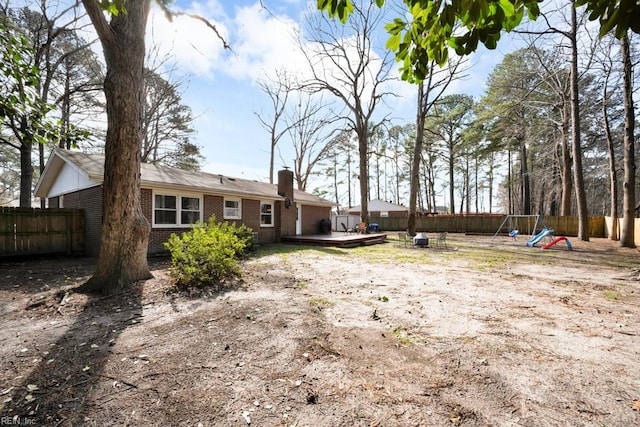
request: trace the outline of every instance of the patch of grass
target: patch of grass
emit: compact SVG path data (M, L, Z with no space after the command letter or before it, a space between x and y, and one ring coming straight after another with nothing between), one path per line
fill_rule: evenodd
M309 303L314 307L320 310L331 307L335 305L335 302L331 301L328 299L324 297L318 296L314 296L309 299Z
M378 297L378 300L384 302L388 302L389 300L389 298L385 295L383 295Z
M404 329L401 325L398 325L392 330L392 334L396 337L401 345L410 346L414 345L416 341L415 340L408 332L404 330Z
M424 254L419 252L421 250L415 250L415 253L398 254L392 258L393 263L405 263L426 265L435 264L432 258L424 256ZM408 251L414 249L405 249Z
M604 290L603 293L604 297L608 299L617 299L620 297L620 293L618 291L607 289L609 290Z
M398 246L397 239L389 241L389 238L385 243L376 245L366 246L361 246L349 249L350 253L360 256L370 262L392 264L402 263L423 264L433 264L433 260L428 256L434 254L428 249L415 249L410 247Z
M533 251L529 248L519 247L507 248L509 247L498 247L494 248L488 247L476 247L469 246L466 250L460 251L447 255L458 260L467 260L472 267L480 270L501 268L514 263L528 263L537 262L536 259L540 257L555 256L555 254L545 253L542 251Z
M256 248L254 253L257 258L273 255L281 255L285 256L289 254L298 254L313 253L322 254L343 255L347 253L344 249L340 248L322 247L298 244L273 243L273 244L262 245Z
M300 280L295 283L295 287L299 289L303 289L306 288L307 284L307 282L303 280Z

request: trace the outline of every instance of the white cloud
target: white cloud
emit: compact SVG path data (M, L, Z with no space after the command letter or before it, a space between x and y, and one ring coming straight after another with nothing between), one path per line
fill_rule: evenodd
M264 9L258 3L246 8L238 9L234 22L237 36L232 47L235 54L230 62L232 72L238 76L242 76L253 80L266 74L272 76L275 70L284 68L293 73L307 66L295 40L300 27L290 17L274 15Z
M147 44L150 48L154 43L158 46L162 57L167 56L177 65L181 74L212 78L218 73L223 73L239 80L246 79L254 81L267 75L272 76L276 70L285 67L292 72L307 65L296 43L296 35L299 30L299 25L286 15L276 15L271 11L264 9L259 2L246 7L236 7L232 12L234 16L227 15L217 0L206 3L192 3L184 13L201 16L215 26L220 35L230 45L230 50L225 50L222 42L212 29L199 19L185 15L174 17L170 22L159 7L153 7L148 26Z
M159 7L155 6L151 12L147 29L147 49L158 48L160 59L168 57L181 69L182 73L200 76L210 76L223 60L225 54L223 42L219 39L215 32L199 19L191 16L183 15L175 16L170 22ZM207 17L200 7L185 13L197 15L209 20L224 39L228 38L229 31L226 26L221 20L217 21Z

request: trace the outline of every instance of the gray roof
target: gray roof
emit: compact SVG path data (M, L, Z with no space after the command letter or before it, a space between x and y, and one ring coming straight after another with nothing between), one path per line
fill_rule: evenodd
M184 170L161 165L141 163L141 187L159 187L201 192L207 194L231 195L252 198L262 198L276 200L284 200L277 192L277 185L251 180L224 176L205 172ZM104 156L60 149L56 149L49 160L40 181L38 182L36 195L47 193L63 163L66 162L76 166L91 179L100 183L103 181L104 169ZM309 193L294 189L294 200L303 204L333 206L332 202ZM48 178L48 169L54 169Z

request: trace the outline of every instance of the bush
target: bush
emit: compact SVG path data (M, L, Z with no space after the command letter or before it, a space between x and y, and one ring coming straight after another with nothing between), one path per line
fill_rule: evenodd
M244 225L238 226L229 222L216 223L213 216L207 224L197 225L180 236L172 234L164 246L171 252L171 264L170 275L175 279L178 287L195 287L218 286L231 277L241 275L239 259L251 249L252 241L252 231Z

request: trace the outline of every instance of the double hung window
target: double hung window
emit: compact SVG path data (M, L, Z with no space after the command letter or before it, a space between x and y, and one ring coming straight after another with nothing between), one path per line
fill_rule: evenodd
M267 202L263 201L260 205L260 225L263 227L273 227L273 202Z
M189 226L200 222L202 217L202 200L198 197L158 194L154 194L153 205L153 225L159 227L178 227Z
M224 219L242 219L241 208L241 200L232 198L224 198Z

